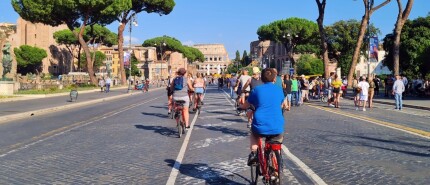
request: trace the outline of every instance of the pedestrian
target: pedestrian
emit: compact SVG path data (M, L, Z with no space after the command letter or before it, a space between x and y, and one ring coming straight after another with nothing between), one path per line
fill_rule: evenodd
M106 89L105 93L106 91L106 93L110 92L110 88L112 81L110 77L107 77L105 81Z
M232 75L229 81L230 94L230 98L233 99L235 99L234 95L235 95L234 91L234 87L236 86L237 81L236 74L232 74Z
M149 86L150 82L149 78L146 78L145 85L145 91L148 92L149 90Z
M99 85L101 89L101 92L104 92L105 90L105 82L103 78L102 78L100 79L99 80Z
M303 104L306 100L306 102L309 101L309 82L306 78L302 73L300 81L301 87L301 104Z
M339 108L340 95L341 91L342 82L340 78L339 79L337 74L335 74L332 82L331 85L333 88L334 105L335 108Z
M299 101L298 86L297 76L295 75L294 74L292 81L291 79L292 83L291 90L292 98L294 98L294 102L293 105L298 106L299 106Z
M368 102L368 108L373 108L373 99L375 92L375 88L376 86L373 78L371 76L368 81L369 85Z
M396 75L396 79L397 79L394 83L393 87L392 88L392 94L394 95L395 99L396 106L395 109L398 110L402 110L402 94L405 90L405 87L401 78L399 75Z
M405 90L402 95L402 98L406 97L406 94L408 85L408 81L407 77L403 74L401 74L401 79L405 87Z
M361 79L361 80L357 85L357 89L360 89L360 101L359 106L363 105L363 111L366 111L366 103L368 99L369 84L366 80L366 78L364 75ZM355 109L357 110L360 108L358 107Z
M283 90L285 98L284 100L283 107L285 110L290 111L291 107L292 85L292 80L291 80L289 75L287 73L284 77L283 84Z
M344 76L342 80L342 84L341 88L342 92L342 96L340 97L345 97L347 92L347 88L348 84L346 76Z
M357 90L359 90L357 87L359 81L359 77L356 76L353 80L352 85L353 91L354 103L356 107L359 106L359 95L361 93Z
M374 92L375 90L375 95L378 96L379 96L380 82L381 82L378 76L376 74L374 79L373 80L375 85Z
M330 77L326 79L325 83L325 87L328 93L327 96L328 94L327 98L327 102L329 107L336 107L333 104L334 100L333 93L333 86L331 85L335 74L334 72L330 72Z

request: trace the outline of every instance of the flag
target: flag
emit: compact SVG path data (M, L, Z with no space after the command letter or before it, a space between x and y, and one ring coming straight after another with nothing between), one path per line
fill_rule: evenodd
M131 57L131 53L129 52L124 52L124 66L129 66L130 64Z
M379 43L378 37L371 37L369 43L370 41L370 47L369 49L370 55L369 59L376 59L376 62L379 61L378 53L378 49Z

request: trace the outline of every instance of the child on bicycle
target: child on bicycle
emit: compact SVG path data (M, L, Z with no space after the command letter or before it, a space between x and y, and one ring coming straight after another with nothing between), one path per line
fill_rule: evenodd
M277 74L275 70L270 68L267 68L262 71L262 75L261 77L264 84L256 87L250 94L247 101L242 105L240 107L241 109L245 109L249 107L255 107L254 117L251 128L250 142L250 146L251 152L248 161L248 165L250 165L256 161L257 157L258 141L260 137L275 136L272 140L282 143L283 139L284 125L284 118L282 114L282 105L284 98L282 89L278 86L274 84Z

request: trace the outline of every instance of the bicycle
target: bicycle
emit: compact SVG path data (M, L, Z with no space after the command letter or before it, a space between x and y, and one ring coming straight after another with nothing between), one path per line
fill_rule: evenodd
M320 97L320 101L324 103L327 103L328 99L328 90L324 90L319 93L321 93Z
M185 134L185 121L182 114L183 113L183 109L184 107L185 101L179 100L178 101L174 101L174 116L176 120L177 124L178 133L178 137L181 138L182 135Z
M258 176L262 176L263 184L270 185L280 185L281 183L282 162L282 158L281 151L282 143L277 141L273 141L274 138L278 137L278 135L260 135L258 143L257 155L258 159L254 164L251 164L251 184L256 185L258 180ZM264 149L263 151L262 138L266 138L265 141Z

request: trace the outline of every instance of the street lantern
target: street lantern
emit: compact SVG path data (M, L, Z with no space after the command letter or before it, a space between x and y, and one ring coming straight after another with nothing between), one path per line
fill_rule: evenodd
M136 26L137 28L138 24L137 23L135 14L133 14L130 20L129 29L129 51L130 55L129 64L129 72L128 87L128 91L126 92L131 93L132 90L131 85L131 64L132 66L131 62L131 58L132 50L131 41L132 25Z

